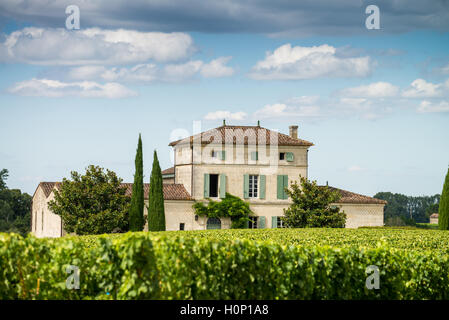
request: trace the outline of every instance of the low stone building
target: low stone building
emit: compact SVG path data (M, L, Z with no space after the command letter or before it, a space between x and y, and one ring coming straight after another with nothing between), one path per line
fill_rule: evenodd
M438 224L438 215L439 217L438 213L432 213L434 214L430 215L430 224Z
M195 201L202 201L209 198L219 200L229 193L248 201L255 215L249 224L249 228L273 228L282 227L281 217L284 211L291 203L284 189L301 177L308 178L308 149L314 144L298 137L298 126L290 126L289 136L258 126L229 126L224 123L220 127L169 143L174 152L174 167L162 171L165 204L166 230L193 230L230 228L230 219L208 219L196 216L192 207ZM383 226L383 210L385 201L339 189L333 188L341 194L341 200L335 204L347 213L346 228L356 228L362 226ZM65 234L60 217L52 213L47 207L48 201L53 200L53 192L59 183L41 182L33 197L32 222L32 232L37 236L59 237ZM130 195L132 184L122 184ZM147 202L149 185L145 185L145 198Z

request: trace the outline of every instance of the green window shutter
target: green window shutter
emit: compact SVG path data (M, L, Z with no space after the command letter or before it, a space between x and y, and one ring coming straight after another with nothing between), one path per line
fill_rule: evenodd
M244 229L245 228L248 229L249 227L249 220L246 220L245 225Z
M219 195L221 199L225 198L226 194L226 175L224 174L220 174L219 181L220 181L219 194Z
M290 162L294 161L294 154L291 152L287 152L286 155L286 159L289 163Z
M258 228L262 229L266 228L266 218L265 216L261 216L259 217L258 218Z
M272 216L271 228L277 228L277 221L278 217L276 216Z
M258 160L258 153L257 151L253 151L252 153L251 151L251 160Z
M226 153L223 149L223 151L221 151L221 160L225 160L226 158Z
M278 175L277 178L277 199L283 199L283 187L284 183L283 181L283 177L282 175Z
M210 181L210 177L208 173L204 174L204 198L209 198Z
M287 194L285 191L286 188L288 188L288 175L284 175L283 178L283 199L288 199L288 195Z
M250 198L249 197L249 175L247 174L245 174L244 177L243 193L243 197L246 199Z
M259 198L261 199L265 199L265 197L266 191L265 193L266 185L266 176L264 175L260 175L259 188L260 188L259 193Z

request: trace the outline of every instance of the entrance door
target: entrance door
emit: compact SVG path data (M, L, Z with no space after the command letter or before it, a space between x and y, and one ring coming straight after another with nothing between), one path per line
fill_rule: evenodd
M208 218L207 223L207 229L221 229L221 220L218 218Z

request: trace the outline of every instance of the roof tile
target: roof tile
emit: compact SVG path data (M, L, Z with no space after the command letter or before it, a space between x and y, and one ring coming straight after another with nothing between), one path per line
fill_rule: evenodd
M163 184L164 200L192 200L190 195L182 184ZM50 195L55 185L59 188L60 182L41 182L40 185L42 188L46 197ZM132 183L122 183L122 185L126 190L126 195L131 196L132 192ZM149 190L149 185L147 182L144 186L144 198L148 200Z
M253 145L267 145L276 144L280 146L313 146L313 143L305 140L291 137L288 135L280 133L258 126L232 126L227 125L208 130L204 132L186 138L171 142L168 146L174 146L180 144L185 144L189 143L191 144L197 141L200 142L200 138L202 144L217 143Z

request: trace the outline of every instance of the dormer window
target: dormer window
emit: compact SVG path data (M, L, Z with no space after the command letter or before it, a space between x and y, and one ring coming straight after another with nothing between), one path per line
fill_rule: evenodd
M218 151L214 150L212 151L211 152L211 158L222 160L225 160L226 156L225 155L225 151L220 151L222 150Z
M280 153L279 154L279 160L286 160L288 162L293 162L294 160L294 154L291 152L282 152Z

